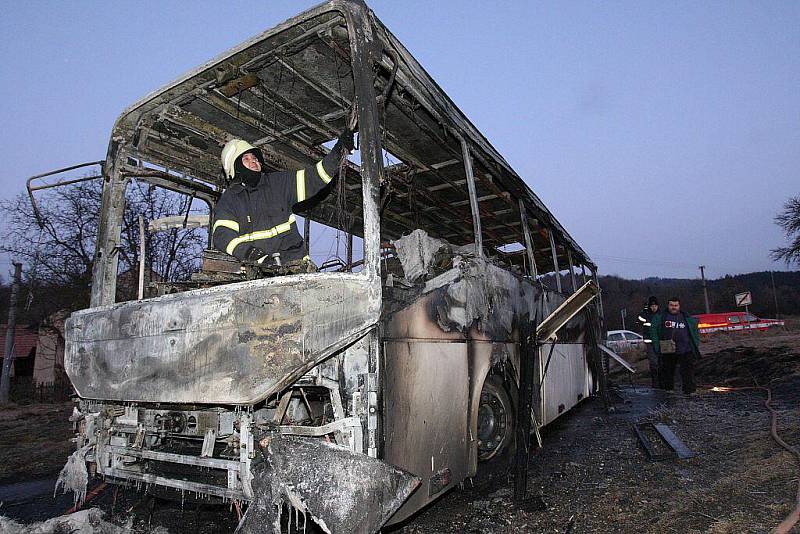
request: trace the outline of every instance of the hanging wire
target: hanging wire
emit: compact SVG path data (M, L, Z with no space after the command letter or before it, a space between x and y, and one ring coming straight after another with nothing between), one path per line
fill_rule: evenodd
M336 208L337 217L336 226L336 258L342 261L340 254L340 240L342 236L342 229L347 227L347 234L352 233L352 215L347 211L346 186L347 164L347 158L345 155L339 163L339 173L337 183ZM341 110L348 121L350 115L345 105L341 82L341 64L339 60L339 55L335 51L333 52L338 93L337 94Z
M282 81L284 66L283 60L278 60L279 68L277 84L275 91L278 95L281 87ZM272 120L272 126L273 132L277 132L277 99L273 99L272 113L273 117Z
M265 123L265 116L266 94L266 90L262 80L259 77L259 93L261 104L259 114L259 120Z

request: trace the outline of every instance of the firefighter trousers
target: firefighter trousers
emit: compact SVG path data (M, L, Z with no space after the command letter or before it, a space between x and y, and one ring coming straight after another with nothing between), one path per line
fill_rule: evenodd
M648 343L646 347L651 379L651 384L653 388L661 388L660 373L660 355L656 353L652 345Z

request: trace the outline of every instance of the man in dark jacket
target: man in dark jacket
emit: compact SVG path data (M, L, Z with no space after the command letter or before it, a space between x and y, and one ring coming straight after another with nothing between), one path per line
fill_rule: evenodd
M334 147L322 160L311 166L294 171L287 170L269 173L264 172L265 166L261 151L243 140L235 139L228 142L223 149L221 156L224 172L233 182L224 192L214 209L214 221L212 227L212 241L214 248L226 252L242 261L260 264L289 263L304 259L304 241L297 229L293 209L295 205L329 190L329 186L337 174L341 160L354 148L353 131L345 130Z
M646 347L651 378L651 384L653 388L660 388L659 368L660 368L659 356L654 350L650 336L650 328L652 325L652 318L659 312L659 304L656 296L650 296L642 311L637 318L640 323L641 331Z
M660 367L661 385L663 389L674 390L674 381L675 369L679 364L683 393L690 394L695 391L694 372L694 360L699 357L700 338L697 320L680 310L680 302L677 296L669 299L668 308L665 312L656 314L652 319L650 334L655 352L660 356Z

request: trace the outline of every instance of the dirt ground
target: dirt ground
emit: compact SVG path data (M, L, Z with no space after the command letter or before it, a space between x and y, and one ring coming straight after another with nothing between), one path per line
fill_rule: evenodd
M598 401L588 402L549 428L544 436L544 446L532 461L528 490L529 502L519 506L511 502L511 482L504 480L484 488L473 488L451 494L406 527L405 532L622 532L699 532L718 533L767 532L789 512L796 490L798 468L789 454L778 448L767 433L769 421L760 394L704 392L691 398L678 394L658 394L649 388L625 386L620 392L627 401L616 405L616 411L607 415ZM631 429L632 421L665 422L698 456L687 460L648 461ZM790 443L800 443L800 376L777 385L783 435Z
M713 533L768 532L789 512L796 491L800 466L768 436L769 418L762 391L715 392L705 388L692 397L649 389L647 373L640 373L632 382L622 374L613 375L618 386L611 412L607 413L600 399L589 399L544 430L544 447L531 456L527 501L522 504L512 503L510 475L504 474L463 484L394 532L408 533L535 532L581 533L586 532L646 532ZM8 460L0 465L0 514L25 522L58 515L71 505L70 499L52 500L52 484L71 449L70 404L29 406L0 412L0 448ZM800 446L800 331L790 330L720 336L707 340L697 369L698 383L714 386L770 385L779 414L778 427L785 441ZM231 507L211 507L144 499L133 491L120 491L115 502L113 490L107 489L91 503L119 524L132 517L135 532L231 532L237 523ZM633 422L665 422L697 455L689 459L648 460L632 430ZM643 360L634 361L637 368L647 368ZM22 417L31 423L23 427Z
M532 458L527 503L517 506L511 500L511 481L502 479L487 485L452 493L406 526L405 533L438 532L643 532L716 533L769 532L793 507L800 470L793 457L777 445L768 434L770 416L764 405L765 394L759 391L714 392L707 388L692 396L656 391L641 384L650 384L646 358L644 354L632 360L640 371L632 381L625 373L615 373L620 395L608 415L599 399L590 400L546 429L543 448ZM778 429L784 439L795 447L800 446L800 330L791 323L788 329L720 335L704 340L703 356L696 366L697 383L712 386L736 386L769 385L774 395L773 405L779 412ZM698 455L687 460L648 461L632 430L633 422L664 422Z
M0 484L52 477L58 473L75 446L70 440L72 436L72 424L68 419L72 411L73 402L58 404L38 404L6 407L0 408L0 449L3 455L3 460L0 464Z
M701 336L701 352L703 356L696 364L696 376L698 384L735 385L755 385L754 379L764 382L797 370L797 354L800 350L800 318L788 318L784 328L775 328L765 331L752 331L731 333L721 332ZM650 384L649 365L643 345L641 348L621 355L638 371L635 375L630 375L618 364L612 360L610 370L612 378L621 383Z

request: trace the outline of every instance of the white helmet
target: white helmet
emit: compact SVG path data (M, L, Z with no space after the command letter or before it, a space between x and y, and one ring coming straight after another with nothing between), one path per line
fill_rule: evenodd
M233 179L235 173L234 168L234 164L237 158L246 152L247 152L256 148L249 143L241 139L234 139L227 142L223 148L221 154L221 159L224 171L226 175L229 179Z

